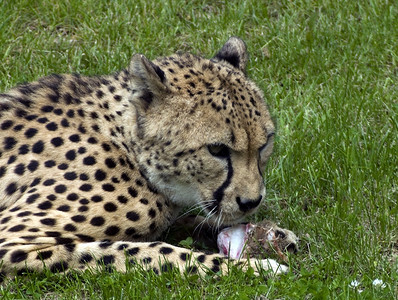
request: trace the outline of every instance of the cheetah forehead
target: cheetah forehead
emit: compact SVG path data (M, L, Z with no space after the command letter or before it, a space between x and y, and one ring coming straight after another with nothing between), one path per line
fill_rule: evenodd
M159 127L153 127L153 134L164 134L164 130L174 128L178 131L178 136L187 141L193 146L199 147L204 144L219 143L225 144L238 151L244 150L248 147L258 147L266 143L267 135L273 132L274 128L262 94L261 90L240 71L223 64L189 54L183 54L158 59L154 61L163 71L168 82L169 94L163 104L152 111L157 118Z

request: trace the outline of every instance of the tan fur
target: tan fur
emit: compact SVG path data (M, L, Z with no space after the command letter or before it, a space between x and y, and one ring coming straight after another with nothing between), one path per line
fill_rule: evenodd
M260 91L244 74L247 59L246 46L237 38L231 38L214 58L210 60L186 54L160 58L152 62L142 55L135 55L128 68L112 76L86 77L75 75L53 75L25 85L21 85L0 96L0 148L0 259L4 260L0 271L6 274L30 269L41 270L44 265L55 271L71 268L83 269L98 263L112 264L119 270L124 270L125 255L131 253L131 260L140 261L150 256L152 268L157 268L160 256L182 269L186 268L187 262L179 256L187 250L164 244L147 244L142 242L156 240L162 232L172 224L182 208L196 206L216 225L236 223L255 211L265 194L263 179L261 173L272 150L274 127ZM225 268L214 260L220 255L207 256L199 254L191 254L195 257L205 256L197 260L214 271ZM228 156L218 157L208 151L220 148L227 149ZM271 262L263 260L262 265L266 266Z

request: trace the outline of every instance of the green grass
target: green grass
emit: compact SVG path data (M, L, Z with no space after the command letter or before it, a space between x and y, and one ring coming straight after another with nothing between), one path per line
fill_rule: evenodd
M181 50L211 57L229 36L237 35L245 40L251 53L248 73L262 88L278 129L275 152L267 170L268 200L255 219L269 218L296 232L301 238L299 255L290 258L291 273L275 279L267 279L236 271L220 279L191 277L172 273L157 277L136 268L127 274L84 273L65 276L47 273L17 278L0 288L0 296L6 299L25 298L113 298L117 299L136 298L251 299L262 295L264 299L390 299L398 297L398 94L398 9L395 2L386 0L362 1L325 0L237 1L192 1L172 0L164 1L42 0L0 1L0 90L5 90L20 82L33 80L50 73L77 72L87 74L109 73L125 67L134 53L142 53L151 58ZM375 278L384 280L385 288L376 287L371 283ZM353 280L361 282L357 288L348 287Z

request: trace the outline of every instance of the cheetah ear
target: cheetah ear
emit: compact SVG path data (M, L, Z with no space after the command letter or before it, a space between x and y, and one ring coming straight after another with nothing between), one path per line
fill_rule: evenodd
M143 55L139 54L135 54L132 58L129 68L129 72L131 76L130 86L134 94L135 103L137 103L139 108L142 108L145 112L155 99L163 99L162 95L167 92L166 79L165 75L161 68L153 63L149 60Z
M221 61L225 61L232 65L233 67L237 68L242 71L245 72L248 59L247 47L243 40L237 37L231 37L223 46L219 52L211 60L215 62Z

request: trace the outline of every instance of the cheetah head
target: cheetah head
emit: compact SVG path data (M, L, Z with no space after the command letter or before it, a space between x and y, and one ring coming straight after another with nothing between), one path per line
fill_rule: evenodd
M182 207L199 207L209 219L218 224L233 224L241 221L247 215L255 211L265 196L263 171L273 147L274 126L264 101L262 93L256 85L246 77L245 70L248 58L245 42L233 36L212 59L206 59L188 54L179 54L150 61L142 55L137 54L133 57L129 69L131 76L131 102L134 106L137 120L134 134L138 150L136 154L141 168L155 187L169 198L176 205Z

